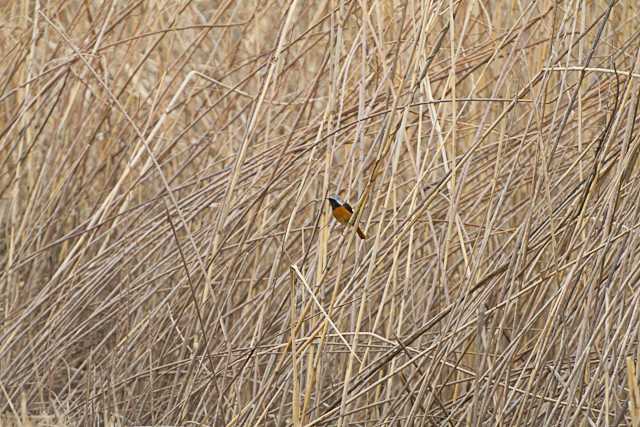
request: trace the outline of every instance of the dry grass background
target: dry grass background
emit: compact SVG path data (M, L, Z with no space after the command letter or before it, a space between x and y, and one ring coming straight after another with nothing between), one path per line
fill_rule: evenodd
M638 98L640 91L640 7L636 1L361 0L303 1L137 1L21 0L0 3L0 41L0 412L4 424L61 425L369 425L613 425L640 424L639 357L640 225ZM324 198L333 192L351 201L369 238L364 242L333 222Z

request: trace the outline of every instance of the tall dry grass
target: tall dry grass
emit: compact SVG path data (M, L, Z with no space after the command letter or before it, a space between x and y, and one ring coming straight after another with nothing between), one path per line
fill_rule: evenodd
M640 423L639 358L640 228L638 97L640 90L640 6L634 1L363 0L303 1L78 1L15 0L0 5L0 412L3 423L43 425L369 425L615 425ZM325 197L334 192L351 201L369 238L364 242L332 220Z

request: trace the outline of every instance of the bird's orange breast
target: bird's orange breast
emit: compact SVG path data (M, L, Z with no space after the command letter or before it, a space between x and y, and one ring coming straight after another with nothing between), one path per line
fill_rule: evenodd
M333 210L333 214L336 219L341 223L343 224L347 224L351 217L351 212L348 211L345 207L341 206L338 207L334 209Z

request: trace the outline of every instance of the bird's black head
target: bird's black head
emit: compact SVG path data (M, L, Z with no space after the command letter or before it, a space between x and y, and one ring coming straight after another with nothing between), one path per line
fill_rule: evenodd
M327 198L329 201L331 205L332 209L335 209L343 204L339 197L335 195L333 195Z

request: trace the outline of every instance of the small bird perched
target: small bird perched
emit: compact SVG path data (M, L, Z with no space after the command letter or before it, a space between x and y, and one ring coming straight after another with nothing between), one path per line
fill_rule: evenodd
M337 195L333 195L327 198L331 205L334 218L340 223L347 226L353 214L353 209L347 202L343 202ZM361 239L366 239L366 236L358 225L356 230L358 235Z

